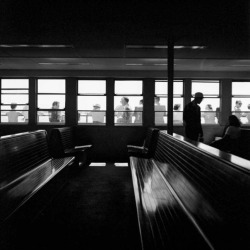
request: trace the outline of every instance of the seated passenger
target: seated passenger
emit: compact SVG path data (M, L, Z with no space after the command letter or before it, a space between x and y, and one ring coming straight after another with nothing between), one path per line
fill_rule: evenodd
M228 119L229 124L226 128L225 130L225 134L222 139L217 140L212 142L210 145L211 146L220 149L220 150L229 152L233 153L237 153L239 150L239 140L241 132L240 128L241 126L240 120L234 115L230 115Z
M90 114L92 117L93 123L97 124L100 123L104 123L104 120L105 112L101 111L100 112L101 108L100 104L94 104L93 107L94 108L92 112L90 112Z
M19 116L23 116L23 114L19 112L18 112L15 110L17 106L17 104L15 103L11 103L11 105L10 105L12 110L6 113L6 114L8 117L8 122L18 122L18 118Z

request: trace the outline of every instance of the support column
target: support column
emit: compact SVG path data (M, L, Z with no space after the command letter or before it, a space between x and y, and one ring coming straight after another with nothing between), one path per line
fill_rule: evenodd
M173 133L173 92L174 74L174 43L172 37L171 37L168 42L168 119L167 128L168 134L172 135Z

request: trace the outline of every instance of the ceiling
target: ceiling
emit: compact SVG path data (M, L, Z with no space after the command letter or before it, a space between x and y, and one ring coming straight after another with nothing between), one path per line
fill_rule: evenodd
M2 0L0 4L0 70L136 70L149 70L158 71L167 70L168 46L169 41L173 41L175 46L174 53L174 67L176 71L250 71L250 5L248 0L228 1L201 1L154 1L143 4L139 1L112 1L90 0L80 1L38 0L34 1Z

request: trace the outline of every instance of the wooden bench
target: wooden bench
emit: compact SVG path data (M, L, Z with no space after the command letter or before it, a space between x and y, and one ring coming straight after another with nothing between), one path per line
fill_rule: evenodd
M147 131L144 142L142 146L131 145L127 145L127 148L129 157L132 156L134 156L146 158L151 158L154 154L156 144L158 135L159 129L155 128L148 128Z
M32 219L45 208L67 181L67 170L74 162L74 157L65 157L56 159L52 158L49 152L47 133L44 129L32 132L28 132L0 137L0 224L0 249L12 249L9 244L14 241L15 235L19 233L18 227L22 225L28 225L28 218Z
M154 156L150 159L131 156L130 163L135 194L138 218L141 235L142 249L241 249L246 249L249 243L250 221L250 161L238 157L218 150L201 143L195 143L177 135L172 136L161 130L159 135Z
M76 160L76 164L79 166L84 165L88 163L88 159L87 155L89 150L91 149L92 145L77 145L76 141L76 137L77 137L74 133L74 128L72 127L63 127L59 128L53 128L50 133L49 139L49 143L50 149L52 156L56 158L59 157L71 156L75 156Z

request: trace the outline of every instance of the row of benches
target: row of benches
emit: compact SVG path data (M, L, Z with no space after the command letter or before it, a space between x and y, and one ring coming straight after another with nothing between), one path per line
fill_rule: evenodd
M13 242L13 238L18 232L18 227L27 224L29 219L31 220L45 208L55 196L67 181L70 168L77 167L82 160L87 163L86 154L91 145L77 147L74 145L73 128L67 127L62 128L54 128L49 138L46 130L40 130L11 135L0 137L0 230L0 249L10 249Z
M163 249L246 249L249 243L250 221L250 161L218 150L201 143L195 143L176 134L172 136L163 131L158 131L150 157L144 154L137 154L130 145L128 147L131 171L136 201L139 225L143 250Z

